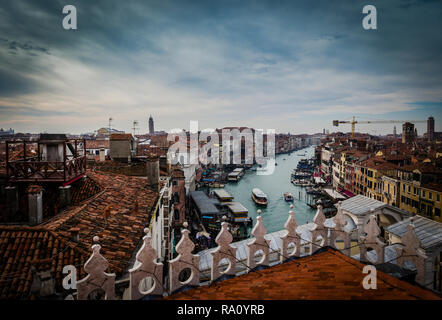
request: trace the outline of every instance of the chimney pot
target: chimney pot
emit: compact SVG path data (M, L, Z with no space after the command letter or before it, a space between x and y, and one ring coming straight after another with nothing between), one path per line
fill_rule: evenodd
M69 230L71 234L71 239L75 242L79 242L79 233L80 229L78 227L74 227Z

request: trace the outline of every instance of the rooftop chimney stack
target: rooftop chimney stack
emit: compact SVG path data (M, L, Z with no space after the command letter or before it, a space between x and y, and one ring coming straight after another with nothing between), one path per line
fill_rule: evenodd
M147 159L146 165L147 181L147 186L148 188L157 192L159 191L159 157L156 155L150 155Z
M28 202L28 207L29 225L37 225L42 223L43 217L43 201L42 197L43 189L40 185L31 185L27 188Z
M76 227L74 227L69 230L71 234L71 237L72 241L78 243L79 241L79 233L80 229Z

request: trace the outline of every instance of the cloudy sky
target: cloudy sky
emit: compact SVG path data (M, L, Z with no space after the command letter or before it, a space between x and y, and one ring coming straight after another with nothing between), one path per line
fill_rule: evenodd
M18 132L91 132L107 124L109 116L114 118L113 127L129 131L134 120L139 121L140 133L146 132L148 116L153 114L157 131L189 127L189 120L199 120L200 129L237 125L275 129L279 132L306 133L322 132L323 128L337 130L330 124L333 119L347 120L354 116L361 120L418 120L433 115L436 119L436 129L442 132L442 3L438 1L395 0L387 1L227 1L73 0L13 0L0 3L0 127L13 128ZM363 30L362 25L362 7L371 3L377 7L378 30ZM64 30L62 8L69 3L77 7L78 30ZM392 132L393 125L360 125L358 130L376 134ZM419 134L426 131L425 124L418 124ZM348 125L338 129L349 131Z

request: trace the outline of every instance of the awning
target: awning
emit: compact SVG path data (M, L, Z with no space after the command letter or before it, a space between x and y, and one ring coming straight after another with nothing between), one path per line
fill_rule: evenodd
M347 198L335 190L329 189L324 189L325 192L332 198L336 200L342 200L340 199L344 200Z
M350 198L356 196L351 192L346 190L345 189L342 193L346 196Z

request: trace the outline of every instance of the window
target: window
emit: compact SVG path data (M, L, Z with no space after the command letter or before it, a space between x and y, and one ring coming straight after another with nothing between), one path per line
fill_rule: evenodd
M408 193L412 192L411 191L411 187L412 186L408 185Z
M439 208L435 208L435 216L440 217L440 209Z
M422 192L422 197L426 198L424 197L426 197L426 193L423 189Z
M432 192L429 192L429 198L431 201L433 194Z
M417 189L415 186L413 189L413 194L416 195L417 195Z
M405 184L403 184L402 187L402 191L405 192Z
M440 202L440 196L439 192L436 196L436 201L439 202Z

